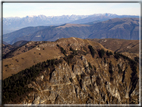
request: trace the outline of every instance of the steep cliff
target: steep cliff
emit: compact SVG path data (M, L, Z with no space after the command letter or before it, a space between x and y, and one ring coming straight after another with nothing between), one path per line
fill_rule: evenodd
M41 62L14 75L3 80L3 103L7 103L30 104L139 104L139 68L138 63L124 55L118 53L114 53L113 51L105 49L102 45L88 40L84 40L76 38L69 38L71 39L58 40L54 46L62 52L62 56L54 59Z

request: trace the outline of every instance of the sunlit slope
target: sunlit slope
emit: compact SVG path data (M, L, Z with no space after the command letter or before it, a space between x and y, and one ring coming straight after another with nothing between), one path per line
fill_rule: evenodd
M73 38L60 39L55 42L50 42L37 45L37 46L30 50L26 52L24 52L11 58L9 58L3 59L3 79L8 77L20 71L32 66L33 65L38 64L36 63L44 61L48 59L59 58L63 56L64 56L61 52L59 48L57 46L58 43L60 45L69 52L69 47L71 46L78 50L80 50L83 46L88 48L88 44L92 45L93 46L97 49L99 49L104 48L102 49L107 50L100 44L99 43L87 40L79 39L80 38L75 38L71 37ZM27 45L26 43L25 47Z

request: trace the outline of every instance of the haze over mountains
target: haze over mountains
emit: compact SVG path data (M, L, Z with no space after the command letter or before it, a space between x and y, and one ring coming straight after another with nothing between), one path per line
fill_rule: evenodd
M120 16L112 14L102 14L104 15L76 16L52 17L48 22L46 17L42 16L40 21L40 25L38 25L38 17L27 17L27 20L23 21L19 18L15 19L15 26L13 26L13 29L22 27L22 29L11 32L3 35L3 45L2 43L3 51L3 57L2 90L3 95L2 98L2 103L5 104L139 104L139 60L139 18L136 16ZM12 25L7 20L7 24L9 30L11 30ZM50 24L45 26L42 24ZM24 25L29 26L23 28ZM48 26L52 24L55 26ZM16 22L17 19L20 22Z
M16 38L21 37L27 35L28 37L28 35L33 33L39 30L46 28L45 26L41 26L37 27L29 27L23 28L21 29L8 34L3 35L3 40L8 43L12 42L10 41Z
M69 24L65 24L58 26L47 26L29 27L25 28L15 31L11 33L5 34L3 36L3 41L12 44L16 42L21 40L32 41L54 41L60 38L64 38L75 37L84 39L85 38L92 38L90 39L97 38L99 39L104 38L116 38L121 39L138 40L139 38L139 18L114 18L108 20L96 23L92 22L94 24Z
M93 22L94 23L107 20L113 18L123 18L125 17L138 18L138 16L124 15L120 15L105 13L106 14L101 14L85 15L71 15L55 16L48 16L48 17L44 15L34 16L27 16L22 18L16 17L3 18L3 34L9 33L16 30L26 27L31 26L45 26L56 25L60 25L66 23L81 24Z
M56 16L50 16L48 17L44 15L40 15L38 16L28 16L21 18L17 17L7 18L3 18L3 26L4 32L3 30L4 35L6 33L12 32L12 31L20 29L25 27L32 26L44 26L42 25L46 26L53 25L58 25L71 22L72 21L80 19L87 17L87 15L74 15L68 16L70 15Z

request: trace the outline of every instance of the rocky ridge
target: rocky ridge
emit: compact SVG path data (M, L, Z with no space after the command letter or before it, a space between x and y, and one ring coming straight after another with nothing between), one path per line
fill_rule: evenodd
M4 80L3 79L4 84L3 89L4 87L3 94L3 102L7 103L30 104L139 104L139 70L138 63L131 59L123 55L118 53L114 53L113 51L105 49L102 45L94 42L90 42L89 40L84 40L76 38L70 38L68 39L61 39L55 42L53 42L52 47L56 47L61 50L61 51L64 56L55 59L49 60L39 63ZM21 94L18 99L18 100L14 98L10 100L5 100L6 96L12 93L6 94L8 90L12 90L8 87L13 87L15 88L11 88L16 90L16 87L23 87L17 83L21 83L21 78L25 78L22 82L23 84L25 80L26 85L22 86L27 90L31 89L30 91L26 91L26 94ZM28 75L33 75L37 75L31 77ZM11 80L7 85L5 84L10 80ZM11 86L15 84L18 86ZM38 46L41 47L42 44ZM32 70L35 68L37 70ZM17 89L22 90L22 88ZM17 91L17 95L19 94Z

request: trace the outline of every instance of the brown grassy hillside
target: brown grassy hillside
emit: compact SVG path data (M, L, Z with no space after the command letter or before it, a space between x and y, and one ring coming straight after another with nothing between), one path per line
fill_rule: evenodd
M15 50L9 53L8 54L6 59L3 59L3 78L5 78L20 71L20 70L24 70L24 69L29 67L39 62L41 62L48 59L57 58L64 56L60 51L60 50L57 46L57 44L59 44L68 52L70 46L76 49L80 49L80 47L84 47L88 48L87 45L90 44L93 46L94 46L99 49L102 48L105 50L109 49L117 52L133 52L131 53L124 53L124 55L125 55L133 59L134 59L134 57L138 56L138 41L136 40L130 40L112 39L101 39L85 40L77 38L71 37L73 38L61 39L60 39L55 42L30 42ZM133 53L134 52L136 53Z
M121 53L133 59L135 59L133 58L139 56L139 40L132 40L118 39L112 39L108 38L110 39L91 39L89 40L97 42L101 44L106 48L114 51L117 52Z
M35 47L28 51L15 56L11 58L7 58L3 60L3 103L16 104L78 104L139 104L139 67L137 62L122 54L117 53L112 51L105 48L100 44L96 42L72 37L73 38L66 38L60 39L55 42L50 42L41 44Z
M88 40L84 40L77 38L70 38L66 39L62 39L58 40L55 42L44 43L39 45L35 45L37 46L33 48L28 51L26 47L26 50L25 47L31 44L33 44L36 42L32 42L28 43L20 48L13 52L11 56L13 55L14 57L3 59L3 79L8 77L9 76L27 68L39 62L40 62L44 61L48 59L59 58L62 56L64 56L60 51L60 50L57 46L57 44L60 44L64 48L69 50L68 47L70 44L77 49L78 48L80 48L80 46L89 44L98 45L97 47L104 47L99 44Z

